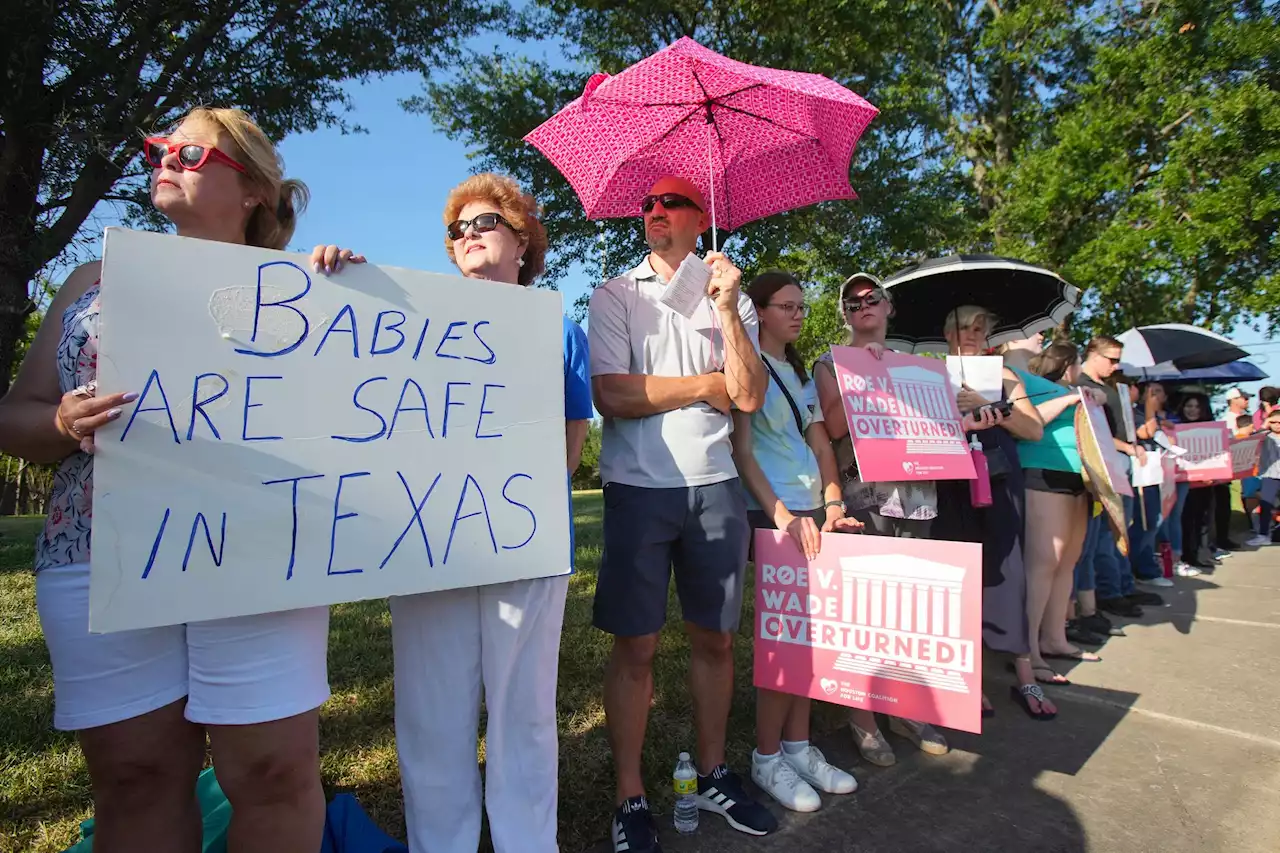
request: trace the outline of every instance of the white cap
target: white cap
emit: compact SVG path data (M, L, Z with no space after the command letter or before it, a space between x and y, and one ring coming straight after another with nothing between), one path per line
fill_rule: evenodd
M1248 399L1253 396L1236 386L1230 389L1226 392L1225 399L1229 401L1235 399Z

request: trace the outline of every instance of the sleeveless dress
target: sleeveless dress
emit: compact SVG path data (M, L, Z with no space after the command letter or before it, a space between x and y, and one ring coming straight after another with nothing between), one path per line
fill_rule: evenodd
M88 562L90 555L93 456L77 450L63 461L54 476L45 525L36 542L35 571L65 565ZM63 312L62 331L57 351L57 362L60 392L64 394L96 379L100 315L99 284L95 283Z

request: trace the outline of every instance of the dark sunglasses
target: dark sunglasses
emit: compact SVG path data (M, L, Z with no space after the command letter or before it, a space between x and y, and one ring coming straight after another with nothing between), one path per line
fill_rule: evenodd
M651 213L657 204L661 203L665 210L672 210L684 208L690 208L701 211L702 209L692 200L686 196L676 193L665 193L645 196L642 203L642 212L646 214Z
M872 290L861 297L851 297L843 300L843 306L845 311L855 313L865 306L872 307L877 305L886 300L886 294L881 290Z
M247 172L244 166L215 147L189 142L174 143L164 137L149 137L144 140L142 154L147 163L153 168L161 168L163 159L167 154L177 152L179 164L186 170L195 171L199 170L211 159L222 163L241 173Z
M1108 361L1113 365L1119 365L1122 359L1119 357L1111 357L1103 356L1104 359Z
M486 233L494 230L500 224L505 226L517 235L521 232L502 216L496 213L482 213L469 220L458 219L448 224L447 229L447 234L450 239L455 241L463 238L469 229L478 234Z

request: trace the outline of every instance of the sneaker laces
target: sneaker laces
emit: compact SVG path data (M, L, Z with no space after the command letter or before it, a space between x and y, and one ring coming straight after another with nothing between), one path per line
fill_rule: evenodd
M803 781L800 776L790 762L786 760L784 756L778 756L773 762L772 773L772 780L775 785L781 785L790 791L795 791Z

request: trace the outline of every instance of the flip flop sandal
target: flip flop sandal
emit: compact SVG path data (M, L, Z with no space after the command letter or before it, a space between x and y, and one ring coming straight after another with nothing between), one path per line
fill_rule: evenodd
M1095 663L1102 662L1102 657L1092 653L1081 650L1073 654L1065 654L1043 653L1041 656L1046 659Z
M1070 686L1072 683L1067 677L1057 672L1050 667L1046 666L1038 667L1033 666L1032 670L1037 683L1056 686ZM1057 679L1045 679L1038 676L1043 672L1052 673ZM1012 674L1017 675L1016 669L1013 663L1009 663L1006 667L1007 671Z
M1047 712L1043 710L1047 698L1042 689L1038 685L1011 686L1010 691L1015 702L1020 705L1029 716L1038 721L1049 721L1056 718L1056 712ZM1028 697L1036 699L1041 705L1041 711L1037 712L1031 708Z

